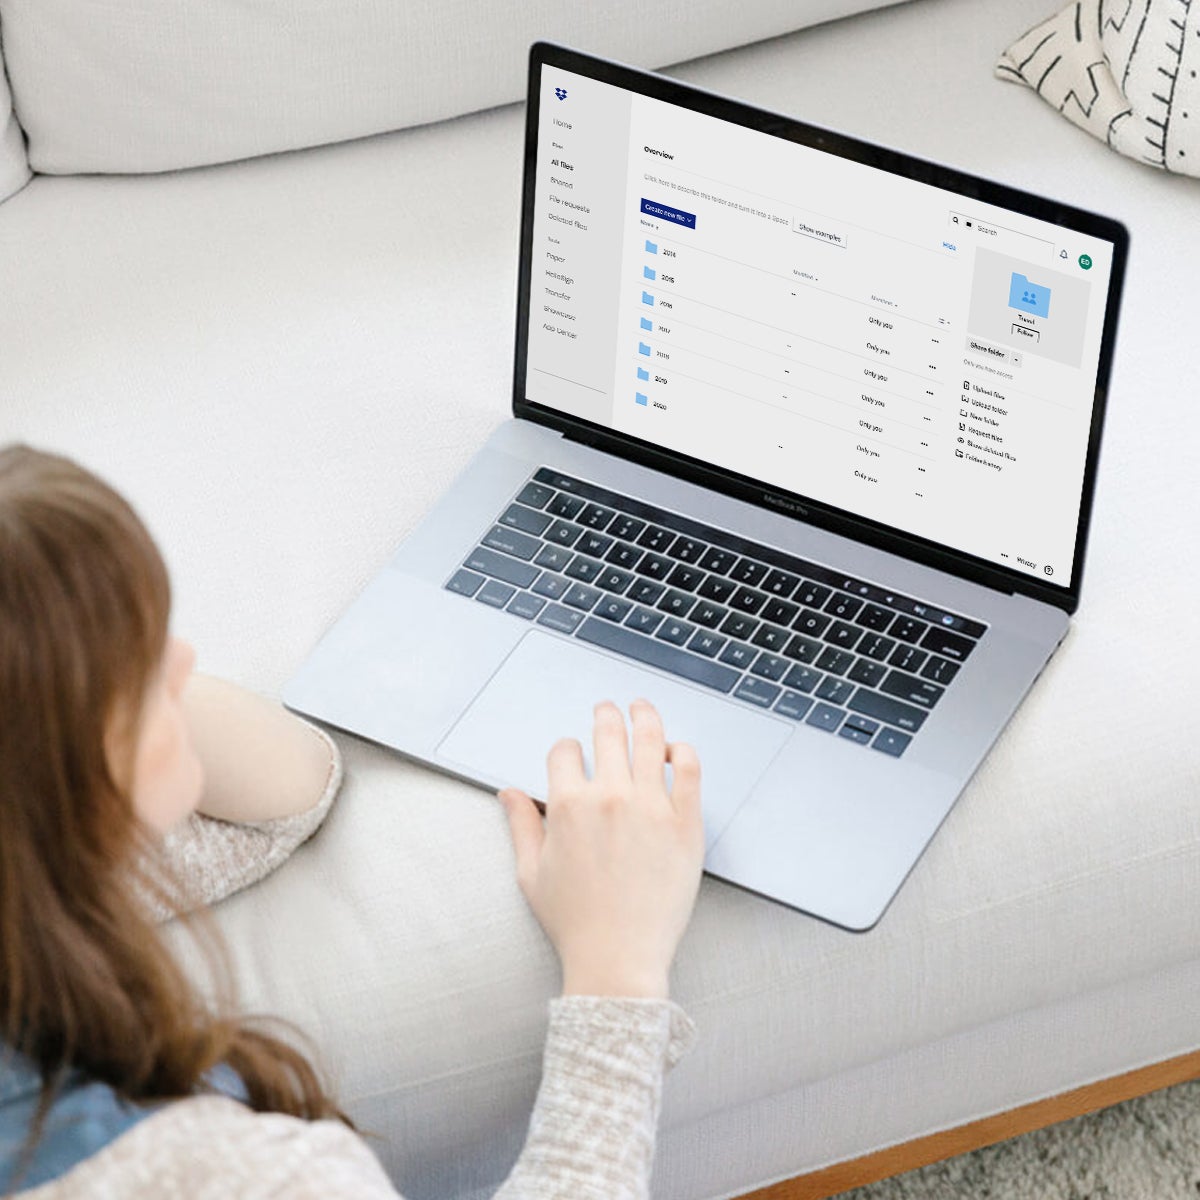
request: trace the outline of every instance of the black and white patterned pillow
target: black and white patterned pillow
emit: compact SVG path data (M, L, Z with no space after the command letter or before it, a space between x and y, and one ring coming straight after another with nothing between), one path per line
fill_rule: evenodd
M1124 155L1165 170L1200 176L1200 77L1200 0L1191 14L1192 0L1079 0L1027 32L1002 55L995 69L998 77L1026 83L1067 118Z

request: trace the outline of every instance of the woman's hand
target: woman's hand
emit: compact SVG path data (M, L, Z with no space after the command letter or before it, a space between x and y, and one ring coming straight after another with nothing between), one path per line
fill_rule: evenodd
M563 994L667 997L669 968L695 903L704 853L699 763L693 748L681 743L667 745L659 714L647 701L631 704L632 753L622 712L609 701L596 706L594 729L594 777L586 778L580 744L572 738L558 741L548 755L549 792L544 823L531 798L514 788L499 793L508 814L516 855L518 883L557 951L563 967ZM673 770L673 786L668 794L665 777L667 761Z

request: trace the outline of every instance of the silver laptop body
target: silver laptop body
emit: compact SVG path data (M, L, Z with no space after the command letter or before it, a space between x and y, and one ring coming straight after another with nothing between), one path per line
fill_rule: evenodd
M854 931L874 925L1062 638L1077 604L1128 234L1117 222L774 115L647 73L539 42L531 51L513 413L312 652L283 691L288 707L491 789L513 784L544 800L546 751L559 736L577 736L589 761L593 704L646 697L662 712L669 739L692 742L701 755L708 873Z

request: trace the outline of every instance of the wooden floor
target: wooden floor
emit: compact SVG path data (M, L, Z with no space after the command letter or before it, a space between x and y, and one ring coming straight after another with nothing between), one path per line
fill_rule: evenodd
M821 1200L864 1185L993 1144L1189 1080L1200 1078L1200 1052L1196 1052L1134 1071L993 1116L784 1181L744 1195L740 1200Z

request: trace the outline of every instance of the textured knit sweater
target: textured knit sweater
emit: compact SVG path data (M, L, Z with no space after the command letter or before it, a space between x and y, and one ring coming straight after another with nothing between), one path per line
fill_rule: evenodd
M689 1050L695 1039L695 1027L679 1007L667 1000L563 997L551 1001L542 1080L522 1153L496 1195L501 1200L631 1200L647 1197L664 1072ZM367 1145L338 1121L307 1121L279 1114L259 1114L226 1095L205 1095L166 1104L58 1176L18 1193L26 1200L184 1200L380 1200L398 1195ZM333 740L314 728L329 748L332 769L322 798L307 812L271 821L236 824L195 816L166 838L167 852L198 902L214 903L268 874L319 827L341 783L341 760Z

